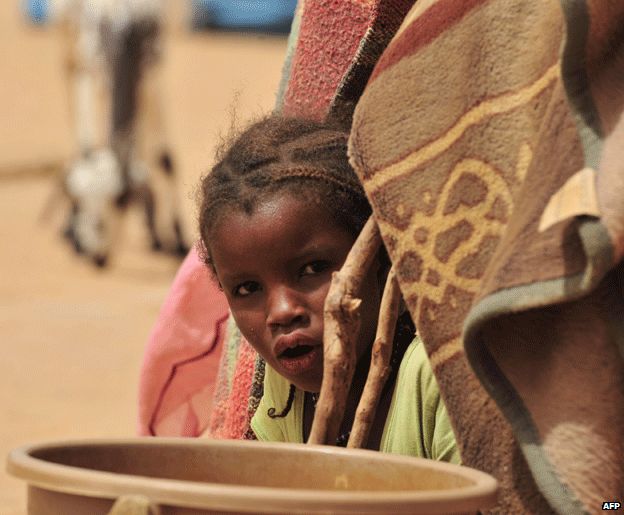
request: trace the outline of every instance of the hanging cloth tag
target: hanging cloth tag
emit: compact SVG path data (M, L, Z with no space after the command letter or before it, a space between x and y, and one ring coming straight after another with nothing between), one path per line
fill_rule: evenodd
M596 191L596 172L591 168L584 168L569 178L566 182L556 193L552 195L541 217L539 227L539 232L543 232L554 225L564 220L575 216L584 215L600 217L600 213Z

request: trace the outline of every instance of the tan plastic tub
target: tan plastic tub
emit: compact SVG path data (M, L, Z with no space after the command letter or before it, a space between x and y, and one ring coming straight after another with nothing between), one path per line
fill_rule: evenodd
M28 513L32 515L93 515L113 513L137 514L187 515L205 513L294 513L381 514L412 513L416 514L469 513L492 506L496 500L497 483L491 476L473 469L433 461L362 450L348 450L334 447L240 441L164 438L138 438L122 440L100 440L45 443L16 449L9 454L7 466L8 472L28 483Z

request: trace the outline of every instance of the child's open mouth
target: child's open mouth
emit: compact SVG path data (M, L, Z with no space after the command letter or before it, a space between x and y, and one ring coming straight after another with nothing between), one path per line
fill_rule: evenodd
M282 368L290 374L295 375L303 373L316 366L318 361L322 356L321 347L307 344L302 344L285 349L282 353L278 355L278 359Z
M289 348L284 351L279 357L280 359L285 358L287 359L292 358L296 358L302 356L307 353L312 351L314 347L311 345L307 345L299 345L293 348Z

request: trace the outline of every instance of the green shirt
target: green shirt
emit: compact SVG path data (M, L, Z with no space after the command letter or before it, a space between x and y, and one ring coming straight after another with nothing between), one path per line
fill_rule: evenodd
M423 345L417 337L407 349L400 366L380 445L380 451L439 460L460 464L460 457L445 406L439 395L439 390ZM272 406L279 411L286 403L289 391L289 382L267 365L264 380L264 395L251 422L251 426L259 440L268 441L303 443L303 422L304 392L297 389L292 407L287 416L282 418L270 418L266 413Z

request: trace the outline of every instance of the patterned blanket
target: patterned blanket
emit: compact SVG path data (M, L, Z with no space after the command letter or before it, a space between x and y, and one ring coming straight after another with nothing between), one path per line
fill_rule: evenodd
M624 2L581 0L527 2L520 0L421 0L416 3L378 63L356 109L350 143L351 160L367 191L386 245L397 268L401 289L426 347L452 419L464 464L492 473L501 482L499 513L546 513L550 507L563 514L600 511L604 501L621 499L623 491L624 284L621 261L624 254Z

